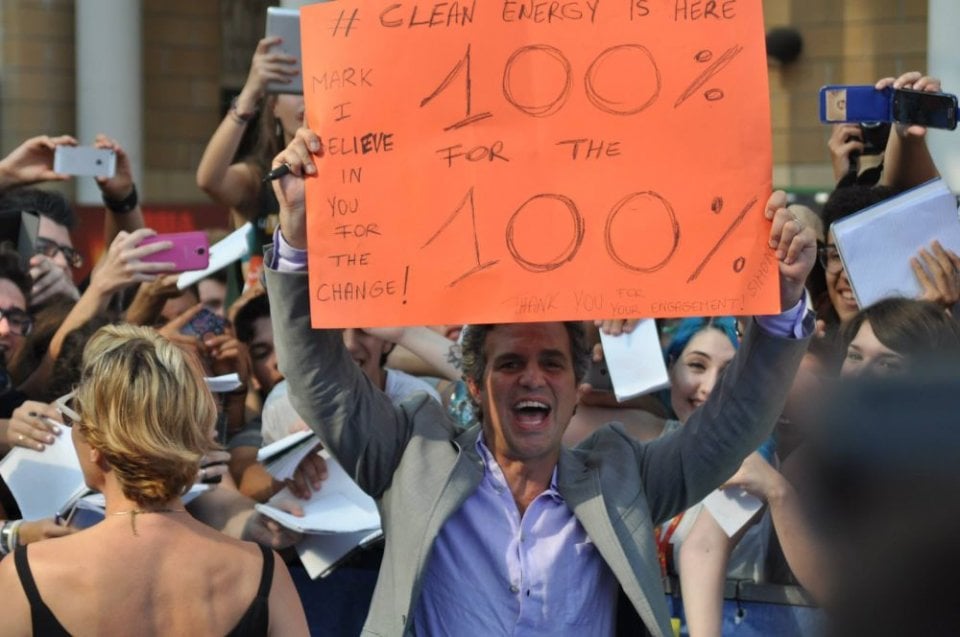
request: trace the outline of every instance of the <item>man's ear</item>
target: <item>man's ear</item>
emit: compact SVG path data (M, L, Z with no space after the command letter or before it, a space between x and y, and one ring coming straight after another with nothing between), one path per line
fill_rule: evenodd
M478 404L480 403L480 389L476 382L474 378L467 378L465 379L468 391L472 399Z

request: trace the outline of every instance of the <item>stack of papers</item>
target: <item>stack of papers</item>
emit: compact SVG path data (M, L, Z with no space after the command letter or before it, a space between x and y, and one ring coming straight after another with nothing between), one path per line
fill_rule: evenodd
M960 253L960 221L958 217L957 200L943 180L938 178L834 223L831 227L847 276L858 304L862 308L888 297L918 298L923 292L909 261L923 248L930 250L931 241L938 240L945 249Z
M259 449L257 459L275 479L282 481L292 478L297 467L300 463L311 451L315 451L320 443L316 435L310 430L295 433Z
M295 433L260 450L258 459L276 479L281 480L290 478L302 459L310 453L319 453L326 461L328 476L318 491L313 492L309 501L298 500L287 488L280 491L268 503L255 506L259 512L287 528L307 535L297 545L297 551L309 575L314 578L327 576L351 553L382 538L381 522L376 502L356 485L340 464L325 450L317 451L318 440L311 431ZM284 510L284 504L292 501L303 509L304 516L295 516Z
M85 483L81 468L68 430L64 429L62 434L42 451L16 446L0 461L0 475L8 486L20 509L23 519L34 520L54 517L63 511L65 506L77 501L89 490Z

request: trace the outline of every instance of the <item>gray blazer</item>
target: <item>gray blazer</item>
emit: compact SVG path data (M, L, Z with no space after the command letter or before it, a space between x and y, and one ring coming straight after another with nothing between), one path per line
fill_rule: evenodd
M438 403L422 394L397 407L365 377L346 352L339 330L311 330L307 276L267 270L267 282L280 369L288 381L293 405L355 481L379 503L386 540L382 565L364 632L371 635L412 635L411 619L421 591L422 578L434 540L444 523L477 488L483 475L483 464L474 447L480 427L460 431ZM749 329L736 356L707 401L679 431L644 444L631 439L616 422L602 428L574 449L562 450L558 471L558 490L585 529L650 633L662 637L672 635L653 535L654 526L696 503L735 472L742 460L768 436L778 416L808 341L770 337L754 326Z

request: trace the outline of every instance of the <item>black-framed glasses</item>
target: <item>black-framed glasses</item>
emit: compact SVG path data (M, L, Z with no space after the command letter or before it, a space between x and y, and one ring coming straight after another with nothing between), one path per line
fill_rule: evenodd
M51 259L55 257L58 252L62 252L68 263L74 268L78 268L82 266L84 261L82 255L70 246L60 244L45 238L39 237L35 239L34 254L41 254Z
M11 330L15 333L24 336L29 334L33 325L33 318L25 311L18 308L9 308L5 309L0 309L0 320L6 319Z
M818 258L821 265L827 273L834 274L840 272L843 268L843 264L838 250L836 246L832 244L825 244L818 241L817 252Z

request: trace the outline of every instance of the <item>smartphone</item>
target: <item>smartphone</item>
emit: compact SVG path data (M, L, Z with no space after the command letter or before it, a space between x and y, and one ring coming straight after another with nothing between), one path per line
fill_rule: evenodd
M614 390L607 365L605 361L602 360L598 362L592 361L585 376L583 382L590 385L593 391L600 392L613 393Z
M276 7L268 7L266 22L266 37L278 36L282 38L282 42L271 48L271 51L295 57L297 61L295 66L298 71L302 69L301 41L300 30L299 10ZM289 83L279 82L269 82L266 87L267 92L303 95L302 71L295 76L289 78Z
M116 154L114 150L101 148L77 146L61 146L55 147L53 168L55 173L78 176L87 176L111 178L116 174Z
M146 245L162 241L170 241L174 245L169 249L154 253L141 258L144 262L171 262L175 264L172 271L177 272L206 269L209 264L209 242L205 232L196 231L181 233L159 234L144 240L138 245Z
M215 314L207 308L203 308L179 331L183 334L196 337L201 338L208 334L219 335L224 334L227 323L225 319Z
M861 154L865 156L872 155L879 155L884 153L889 137L891 124L887 122L861 122L859 125L863 147Z
M893 90L889 88L879 91L873 85L852 85L846 86L831 85L820 88L820 122L827 123L890 122L892 118L891 105Z
M950 94L900 89L895 91L893 95L892 116L893 121L907 125L913 124L940 129L953 130L957 127L957 96Z

